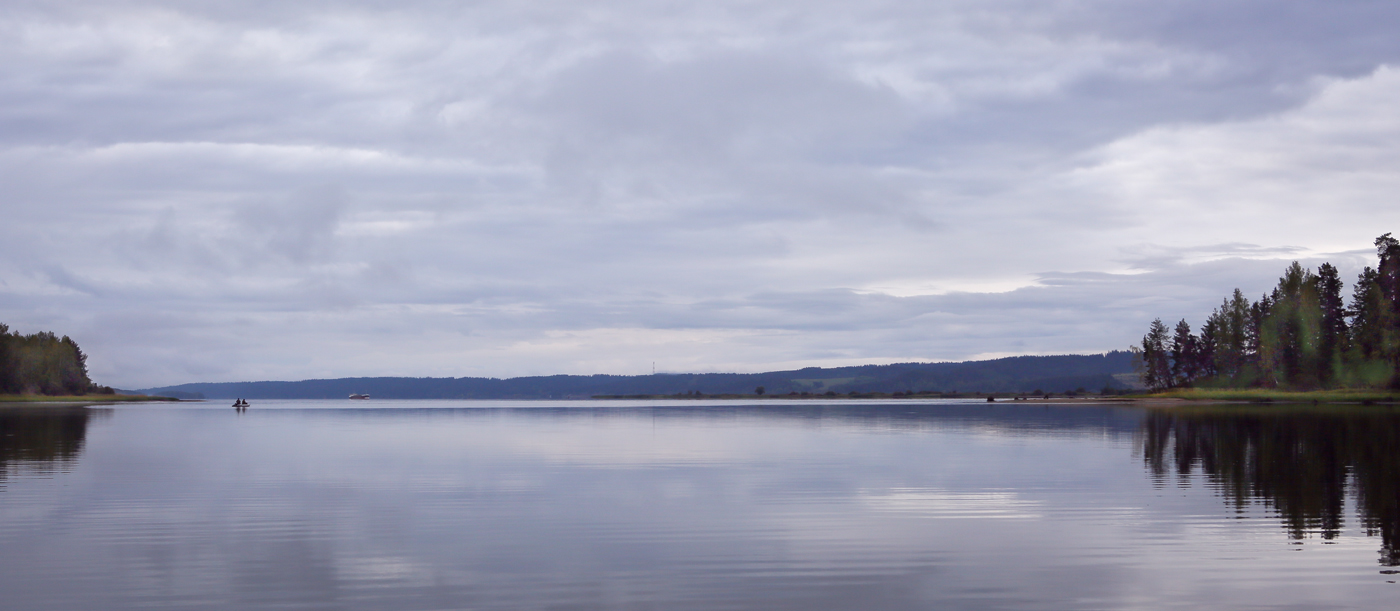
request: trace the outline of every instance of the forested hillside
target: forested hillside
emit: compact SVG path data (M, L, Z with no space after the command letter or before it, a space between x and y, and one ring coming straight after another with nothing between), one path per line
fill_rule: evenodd
M42 332L26 335L10 331L8 325L0 324L0 394L82 395L92 393L112 394L111 388L97 386L89 379L86 364L86 357L76 343L66 335L60 338L51 332Z
M1197 335L1184 318L1171 330L1159 319L1153 321L1139 346L1134 347L1143 381L1154 389L1183 387L1238 388L1256 387L1301 390L1336 388L1400 388L1400 242L1387 233L1374 241L1379 261L1375 268L1365 267L1353 286L1349 304L1343 299L1344 283L1335 267L1324 262L1315 273L1295 262L1287 268L1272 292L1250 302L1238 289L1206 318Z
M416 378L394 377L223 383L200 383L148 389L142 393L187 398L305 398L342 399L352 393L366 393L378 398L421 399L508 399L584 398L599 395L752 394L761 385L768 394L808 393L812 394L926 391L945 392L1060 392L1079 389L1125 388L1113 375L1132 372L1132 355L1124 350L1097 355L1028 356L956 363L912 363L831 368L817 368L749 374L721 373L697 374L662 374L631 376L598 375L588 376L564 375L502 379L490 378Z

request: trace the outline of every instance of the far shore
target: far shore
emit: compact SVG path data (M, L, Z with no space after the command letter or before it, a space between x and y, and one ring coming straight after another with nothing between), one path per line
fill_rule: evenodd
M1032 403L1083 404L1087 403L1142 404L1163 406L1213 403L1218 404L1307 404L1400 405L1400 393L1392 391L1348 389L1297 391L1269 389L1214 389L1184 388L1152 393L1137 393L1106 395L1087 393L1083 394L973 393L866 393L830 395L822 394L715 394L711 395L663 394L594 395L583 400L705 400L777 402L795 400L901 400L913 402L932 399L967 399L999 403ZM47 405L90 405L153 402L195 402L200 401L160 396L119 394L61 395L30 395L0 394L0 406Z

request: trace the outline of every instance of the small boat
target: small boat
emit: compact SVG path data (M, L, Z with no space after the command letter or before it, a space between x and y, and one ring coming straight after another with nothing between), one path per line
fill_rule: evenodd
M366 394L361 394L355 393L357 394L350 394L348 398L352 400L366 400L370 398L370 395Z
M237 399L233 405L237 409L241 409L245 408L249 406L249 402L241 399Z

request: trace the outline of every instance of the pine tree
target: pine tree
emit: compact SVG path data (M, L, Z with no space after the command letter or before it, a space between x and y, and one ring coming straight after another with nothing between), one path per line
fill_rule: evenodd
M1352 366L1356 367L1365 362L1380 358L1382 346L1382 309L1384 308L1383 295L1378 282L1378 274L1372 267L1365 267L1359 276L1353 288L1352 302L1347 310L1352 319L1350 327L1349 340L1353 351Z
M1189 387L1198 375L1198 340L1192 333L1189 324L1183 319L1176 325L1170 348L1170 386L1177 387Z
M1316 376L1322 312L1317 294L1317 277L1295 261L1286 270L1272 294L1270 308L1261 324L1260 337L1260 369L1273 386L1280 385L1301 388L1312 388L1319 385Z
M1338 372L1342 366L1342 356L1347 350L1347 335L1346 310L1341 294L1343 285L1337 269L1329 263L1323 263L1319 268L1316 278L1316 290L1321 311L1321 324L1315 375L1320 385L1326 387L1334 385Z
M1241 369L1242 373L1254 384L1273 387L1277 381L1273 366L1277 359L1270 349L1275 345L1267 336L1269 330L1265 324L1273 304L1270 295L1263 295L1260 299L1249 305L1245 327L1246 349Z
M1391 375L1390 386L1394 388L1400 388L1400 242L1387 233L1375 239L1379 261L1376 271L1375 282L1379 289L1381 298L1378 310L1379 344L1379 359L1389 362Z
M18 393L18 382L15 376L16 366L14 359L15 347L15 338L10 334L8 325L0 323L0 394Z
M1231 298L1224 300L1219 308L1212 313L1210 320L1214 320L1217 334L1213 349L1215 375L1227 383L1237 380L1245 366L1248 349L1248 333L1250 314L1250 304L1241 291L1236 287Z
M1197 345L1195 365L1197 380L1206 380L1213 379L1218 376L1216 350L1220 342L1221 330L1221 319L1219 310L1215 310L1202 326Z
M1145 385L1154 390L1166 389L1172 385L1172 375L1167 346L1168 336L1167 328L1160 318L1154 320L1150 326L1148 334L1144 336L1141 345L1132 347L1135 357L1135 363Z

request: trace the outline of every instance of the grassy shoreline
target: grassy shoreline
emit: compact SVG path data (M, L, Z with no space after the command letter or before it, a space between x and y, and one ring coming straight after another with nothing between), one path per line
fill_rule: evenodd
M1191 401L1214 401L1266 403L1270 402L1317 403L1400 403L1400 393L1392 391L1357 389L1344 389L1305 391L1291 391L1271 389L1210 389L1190 388L1188 389L1176 389L1140 396L1144 398L1167 398Z
M822 394L795 395L791 394L721 394L699 395L673 394L626 394L592 395L587 399L596 400L738 400L748 401L843 400L891 399L896 400L965 399L982 400L993 399L997 402L1025 401L1076 402L1092 401L1099 402L1124 402L1146 398L1141 396L1084 394L1080 395L1067 395L1059 393L1037 395L1025 393L995 392L991 393L894 393L872 392L868 393L826 395Z
M179 401L173 398L142 395L26 395L0 394L0 404L8 403L108 403L143 402L156 402Z
M710 395L595 395L589 398L596 400L741 400L748 401L890 399L920 400L935 399L983 399L994 397L996 402L1105 403L1136 403L1143 402L1156 404L1217 403L1319 403L1342 404L1400 404L1400 392L1363 389L1346 389L1303 391L1291 391L1271 389L1213 389L1185 388L1153 393L1138 393L1118 395L1089 394L1074 396L1055 394L1045 397L1020 393L917 393L913 394L861 393L855 395L843 394L834 396L820 395L795 396L789 395L720 394Z

